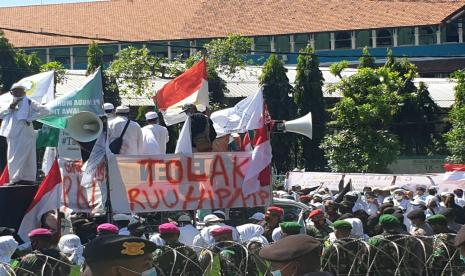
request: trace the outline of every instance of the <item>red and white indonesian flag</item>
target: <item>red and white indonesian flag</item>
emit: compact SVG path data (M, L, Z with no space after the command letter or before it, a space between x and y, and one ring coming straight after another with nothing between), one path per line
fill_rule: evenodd
M441 192L453 192L453 190L458 188L461 189L465 189L465 164L444 164L444 167L445 171L443 180L439 185L439 189L437 189Z
M157 107L162 113L166 124L171 125L185 121L187 117L185 113L182 113L182 107L186 104L195 104L198 110L202 112L206 110L209 101L208 94L208 86L206 64L205 60L202 60L174 79L162 87L153 98L155 100Z
M237 133L243 133L247 131L261 128L263 123L261 121L263 110L264 101L263 100L263 91L261 87L255 94L251 95L237 103L234 107L221 110L211 113L211 119L214 123L215 130L218 134Z
M262 118L262 127L256 130L254 141L254 146L250 165L249 166L245 175L242 189L244 195L248 195L258 191L260 188L260 186L271 185L271 175L270 166L272 158L272 149L268 133L268 127L264 124L264 120Z
M48 174L41 184L33 200L28 208L18 231L18 235L25 241L29 241L28 234L32 230L41 227L41 216L49 211L58 209L60 207L61 195L61 181L62 183L61 174L59 168L58 161L55 160Z
M4 169L0 177L0 186L2 186L9 183L9 174L8 167L9 166L5 165Z

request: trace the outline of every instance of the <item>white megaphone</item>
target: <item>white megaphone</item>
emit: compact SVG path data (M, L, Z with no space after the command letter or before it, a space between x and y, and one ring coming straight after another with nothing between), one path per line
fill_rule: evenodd
M281 130L284 132L291 132L300 134L312 139L312 116L310 112L308 114L302 117L289 121L283 121L284 128Z
M99 117L93 113L85 111L76 114L69 118L67 127L65 130L71 137L77 141L82 142L89 142L97 139L100 135L103 129L103 124Z

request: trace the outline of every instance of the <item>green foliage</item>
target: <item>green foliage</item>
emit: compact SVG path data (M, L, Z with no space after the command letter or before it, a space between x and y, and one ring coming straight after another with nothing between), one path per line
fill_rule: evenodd
M455 103L451 110L449 114L449 118L452 124L452 129L444 135L445 136L447 147L450 153L447 159L449 162L457 164L465 164L465 95L465 70L459 70L452 75L452 77L457 83L455 90Z
M59 83L61 84L65 82L67 78L66 75L66 70L64 66L60 62L56 61L52 61L52 62L47 63L40 66L40 70L41 72L54 71L55 73L55 82L56 84Z
M111 76L107 71L104 71L102 75L103 81L102 86L103 84L103 92L104 102L112 103L115 107L121 105L121 99L119 93L119 88L116 81L115 77Z
M336 76L342 79L342 75L341 74L344 69L348 68L348 64L349 65L347 61L343 60L343 61L337 63L331 64L329 68L331 73Z
M333 120L329 123L335 129L334 133L326 135L321 147L325 152L331 170L337 172L385 172L388 165L394 161L397 157L399 146L396 137L387 130L399 108L398 106L403 100L397 93L403 84L398 73L393 71L386 67L382 67L378 69L366 68L359 69L358 73L342 80L332 88L342 92L343 98L330 110Z
M99 67L103 69L103 51L94 40L89 45L87 53L88 61L87 70L86 74L89 75L95 72Z
M358 68L374 68L376 67L375 63L375 59L371 56L367 47L364 47L362 51L362 55L359 60L359 64Z
M3 91L10 89L11 85L23 78L37 73L39 72L41 62L39 58L34 54L30 55L21 50L14 50L12 43L11 45L6 37L5 39L3 32L0 31L0 84Z
M294 148L303 150L302 154L305 160L305 169L311 171L324 170L326 162L322 151L319 146L324 136L326 119L325 103L322 89L324 82L323 76L319 68L319 61L317 56L313 55L313 51L309 45L301 52L302 54L298 56L297 71L294 90L294 99L297 109L297 118L312 112L313 135L312 139L299 135L297 139L299 146ZM300 151L294 154L300 155Z
M145 47L138 49L131 46L124 49L117 54L117 58L111 63L107 71L109 76L119 81L121 85L120 88L120 92L125 94L129 93L133 93L136 95L144 95L151 96L152 92L152 84L151 79L157 75L160 71L160 59L150 54L150 51Z
M273 54L266 61L263 68L262 74L259 78L260 84L264 86L264 98L268 108L271 118L279 120L287 120L295 118L295 106L290 95L292 91L292 88L286 75L287 70L284 66L283 62L275 55ZM290 170L293 166L293 162L290 162L291 156L291 149L296 137L292 137L292 134L285 133L283 134L276 134L272 136L271 141L273 153L273 163L279 173L282 173Z

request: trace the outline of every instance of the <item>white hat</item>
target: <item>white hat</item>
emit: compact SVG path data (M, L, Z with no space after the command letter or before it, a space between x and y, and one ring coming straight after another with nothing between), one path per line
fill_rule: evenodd
M78 248L82 246L80 239L77 235L73 234L66 234L61 237L58 244L60 251L66 254L71 254L75 252Z
M156 112L150 111L152 112L147 112L145 115L146 120L151 120L156 119L158 118L158 114Z
M204 223L219 222L224 221L216 216L217 215L212 214L208 214L210 215L206 215L203 220Z
M401 188L395 190L394 189L393 194L397 193L401 193L404 194L405 192L405 190L403 189L399 189Z
M115 109L113 104L111 103L104 103L103 108L105 111L113 111Z
M415 199L411 204L417 206L425 206L426 204L427 203L419 198Z
M191 222L191 219L189 215L184 214L180 216L177 220L179 222Z
M265 215L263 213L259 212L256 212L258 213L254 213L250 218L249 216L249 220L253 220L262 221L265 219Z
M128 215L124 214L116 214L113 216L113 220L116 221L123 221L127 220L128 221L132 221L132 217Z
M22 90L27 90L27 88L24 84L20 83L16 83L11 86L11 90L13 90L19 88L24 89Z
M129 113L129 107L125 106L119 106L116 108L116 112L117 114L120 113Z

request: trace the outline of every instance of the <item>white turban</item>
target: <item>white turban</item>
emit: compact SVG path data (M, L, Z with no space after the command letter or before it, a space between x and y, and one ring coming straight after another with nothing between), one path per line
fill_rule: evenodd
M241 242L250 242L254 241L259 242L263 244L268 244L266 238L262 236L264 232L264 228L262 226L255 224L248 223L248 224L241 225L236 227L236 228L239 233Z
M84 262L84 257L82 256L83 252L83 247L81 243L80 239L77 235L71 234L66 234L68 235L63 235L60 239L58 245L58 247L62 253L64 253L73 264L82 265Z

